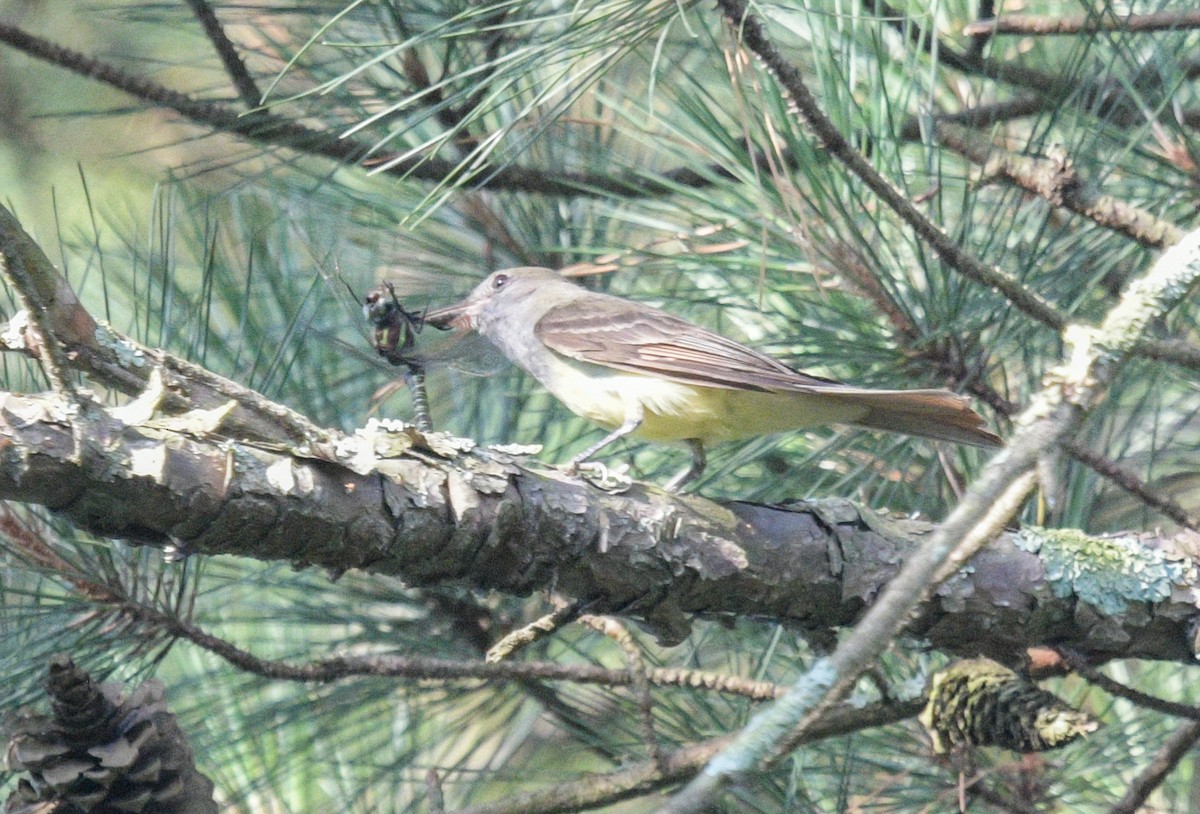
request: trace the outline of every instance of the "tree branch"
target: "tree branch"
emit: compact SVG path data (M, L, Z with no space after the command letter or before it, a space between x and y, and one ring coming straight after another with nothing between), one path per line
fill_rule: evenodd
M262 94L255 81L248 71L244 63L207 0L186 0L194 13L221 60L227 74L237 90L242 101L248 109L255 109L262 101Z
M318 131L259 109L243 115L223 104L197 100L149 81L128 74L114 66L39 37L14 26L0 23L0 41L26 54L116 88L148 104L173 110L194 124L251 141L352 164L371 158L372 163L388 164L387 175L442 183L460 170L457 164L434 156L416 155L399 161L397 153L377 151L370 144ZM469 187L522 192L559 197L651 197L671 194L681 187L707 187L716 178L734 178L729 168L714 164L701 170L685 166L659 174L658 178L630 173L619 176L583 174L557 168L553 172L509 166L477 173L488 180L471 183Z
M220 657L240 670L269 679L301 682L328 683L352 677L393 677L414 680L469 681L558 681L614 687L635 687L640 679L628 670L615 670L592 665L526 661L485 662L384 654L369 656L340 656L298 664L261 658L182 619L148 606L110 595L104 598L116 611L189 642ZM784 691L779 685L706 671L677 668L646 668L640 678L652 685L724 693L760 701L775 698Z
M105 409L70 417L59 397L0 397L0 498L46 505L92 533L198 554L225 553L343 571L349 568L400 576L410 585L464 584L521 595L552 588L568 597L590 602L589 610L636 619L665 643L686 636L692 616L754 616L774 619L820 638L856 622L930 532L927 523L879 517L844 500L823 500L780 508L675 497L640 485L623 495L607 494L558 474L540 475L499 454L473 450L445 436L375 430L348 437L333 436L334 461L300 456L293 450L230 441L211 425L211 412L154 418L130 426ZM1049 578L1028 532L1004 534L920 610L907 631L948 652L1011 659L1013 653L1046 641L1071 643L1097 662L1118 656L1188 661L1192 656L1190 629L1198 610L1185 602L1189 579L1144 585L1138 580L1165 567L1128 559L1142 550L1156 563L1177 556L1169 539L1150 552L1146 542L1096 541L1107 549L1103 560L1120 568L1106 588L1127 584L1131 603L1147 591L1167 591L1151 601L1152 624L1138 603L1124 611L1078 612L1083 582ZM375 449L393 449L392 457L377 457ZM98 439L80 449L75 438Z
M1048 159L1016 156L993 145L980 135L950 122L938 121L935 125L935 132L942 143L982 167L985 177L1001 177L1059 207L1065 208L1150 248L1164 248L1179 242L1184 231L1146 211L1103 194L1082 181L1066 158Z
M1200 740L1200 722L1189 721L1178 728L1167 740L1151 762L1138 777L1132 781L1124 796L1110 810L1110 814L1134 814L1139 811L1152 792L1159 787L1166 778Z
M456 810L453 814L553 814L591 809L655 792L689 779L730 740L728 735L676 749L667 754L661 767L652 760L629 765L619 771L603 775L591 775L527 793L511 795L503 801ZM834 709L807 734L803 742L809 743L893 723L913 717L921 709L922 701L871 704L861 709L845 706Z
M1122 32L1139 33L1163 31L1178 31L1200 27L1200 12L1192 11L1177 12L1165 11L1154 13L1119 15L1112 13L1089 14L1072 16L1009 15L975 21L964 27L963 33L970 36L985 34L996 35L1021 35L1026 36L1095 34L1103 32Z
M1089 682L1111 695L1124 699L1135 705L1192 721L1200 721L1200 708L1191 705L1170 701L1149 695L1124 685L1099 672L1088 663L1087 659L1069 650L1065 654L1070 669L1076 672Z

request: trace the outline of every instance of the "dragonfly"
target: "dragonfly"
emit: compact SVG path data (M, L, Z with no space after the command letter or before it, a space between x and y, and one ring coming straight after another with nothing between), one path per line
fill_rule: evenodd
M432 427L424 381L427 370L449 368L474 376L492 376L510 363L488 342L472 332L468 334L455 333L452 338L433 340L418 348L418 339L424 328L424 310L418 311L407 306L393 283L383 282L369 289L365 295L358 295L334 263L332 272L323 264L317 266L331 296L341 304L346 320L353 325L363 344L357 347L338 338L321 332L327 338L357 358L388 370L404 369L404 383L410 393L416 425L423 432L429 432ZM373 400L378 404L399 386L397 382L377 391Z
M363 315L374 328L374 345L376 352L393 366L402 366L406 368L405 380L410 392L417 428L423 432L429 432L433 430L425 384L425 363L415 352L416 335L420 333L425 324L425 311L419 313L407 310L398 298L392 283L385 282L368 291L363 302Z

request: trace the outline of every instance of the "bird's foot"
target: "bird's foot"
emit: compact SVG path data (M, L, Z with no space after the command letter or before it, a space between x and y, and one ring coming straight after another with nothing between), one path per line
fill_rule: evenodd
M634 484L632 479L627 473L628 467L625 463L613 469L599 462L586 461L570 464L567 469L569 474L575 474L585 481L598 488L611 493L621 493L628 490Z

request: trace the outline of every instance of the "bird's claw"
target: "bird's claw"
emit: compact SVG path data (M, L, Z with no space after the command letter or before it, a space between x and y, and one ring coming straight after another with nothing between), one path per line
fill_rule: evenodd
M612 470L601 462L578 462L568 467L568 474L575 474L595 487L611 493L620 493L626 491L632 486L633 480L627 473L627 464Z

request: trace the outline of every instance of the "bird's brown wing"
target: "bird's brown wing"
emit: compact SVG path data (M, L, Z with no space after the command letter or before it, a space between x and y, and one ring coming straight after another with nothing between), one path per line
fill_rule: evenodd
M968 399L946 390L878 390L854 387L797 371L777 360L658 309L603 295L592 295L551 309L535 325L535 334L549 349L572 359L696 385L740 390L807 393L844 401L858 408L859 417L851 422L860 426L982 446L999 446L1002 440L986 428L983 418L972 410Z
M535 327L535 335L551 350L573 359L691 384L730 389L766 391L825 391L846 387L837 382L799 372L773 358L658 309L605 295L592 295L554 308L543 316Z

